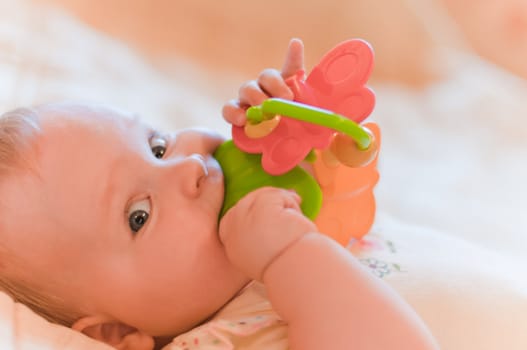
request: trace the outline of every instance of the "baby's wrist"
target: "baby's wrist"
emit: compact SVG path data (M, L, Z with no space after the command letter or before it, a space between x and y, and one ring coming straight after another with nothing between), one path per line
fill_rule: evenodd
M298 232L283 232L273 235L267 235L266 239L261 240L256 244L253 237L246 232L241 235L244 237L229 237L224 242L227 255L231 262L252 279L259 281L263 281L263 276L265 272L280 256L284 254L307 234L308 231L304 232L296 231Z
M296 244L304 238L306 234L303 234L298 236L294 239L289 242L285 245L279 250L277 250L273 257L268 260L266 264L262 267L257 280L264 283L265 277L265 275L268 269L278 260L279 260L282 255L287 254L291 247L295 246Z
M337 243L326 235L316 231L312 231L303 235L289 245L272 259L262 272L262 282L265 284L273 284L284 279L298 278L303 279L306 273L309 274L310 272L306 270L306 266L301 262L305 259L311 260L316 258L312 257L311 253L314 249L318 251L328 249L328 246L333 246ZM322 260L319 264L323 264Z

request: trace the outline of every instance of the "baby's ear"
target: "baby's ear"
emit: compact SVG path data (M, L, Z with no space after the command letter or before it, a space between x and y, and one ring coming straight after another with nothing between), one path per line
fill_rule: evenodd
M154 339L145 333L134 328L117 321L111 320L102 316L85 316L75 322L71 328L84 334L94 339L105 343L119 350L152 350L154 347Z

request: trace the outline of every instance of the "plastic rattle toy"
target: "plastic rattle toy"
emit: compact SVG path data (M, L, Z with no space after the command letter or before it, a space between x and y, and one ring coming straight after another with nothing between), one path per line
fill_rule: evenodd
M372 112L375 101L374 93L365 85L373 67L373 51L365 41L356 39L343 42L327 53L304 80L304 72L300 71L286 82L295 95L294 101L270 98L261 105L248 108L246 127L232 126L232 139L219 147L215 154L225 174L225 197L222 215L247 193L262 186L273 186L296 190L302 199L301 208L305 215L315 221L320 230L345 245L353 238L360 238L367 233L373 221L375 210L375 203L372 190L378 179L376 168L376 159L380 143L379 129L372 122L364 126L359 124ZM303 160L311 160L315 179L299 165Z

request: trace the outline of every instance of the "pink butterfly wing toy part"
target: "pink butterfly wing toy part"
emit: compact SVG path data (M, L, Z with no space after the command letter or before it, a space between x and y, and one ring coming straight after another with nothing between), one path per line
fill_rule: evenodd
M362 40L354 39L341 43L326 54L304 81L304 71L299 71L296 75L286 80L295 95L295 101L330 110L342 115L356 122L361 122L372 112L375 102L375 97L372 91L365 85L371 73L373 66L373 52L369 44ZM323 149L328 147L334 131L328 128L289 118L281 118L278 124L268 135L257 138L252 138L246 135L243 127L233 126L232 134L235 144L242 150L249 153L262 153L262 166L269 173L273 175L283 174L298 165L309 153L313 148Z

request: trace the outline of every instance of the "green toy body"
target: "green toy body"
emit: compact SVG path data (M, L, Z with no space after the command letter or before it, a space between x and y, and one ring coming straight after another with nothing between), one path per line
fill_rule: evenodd
M297 166L285 174L276 176L271 175L264 171L261 165L261 154L248 154L238 149L235 145L232 140L225 142L218 148L214 154L222 169L224 174L224 180L225 194L223 207L219 217L221 217L245 195L259 188L268 186L295 190L302 199L301 205L301 209L304 215L312 220L315 219L321 207L322 201L322 192L316 180L307 172L299 166Z

